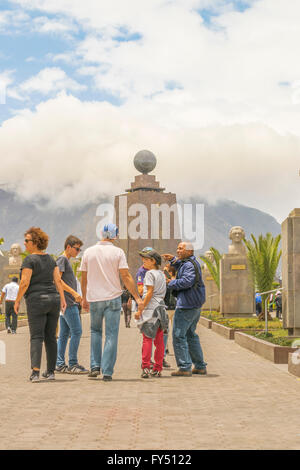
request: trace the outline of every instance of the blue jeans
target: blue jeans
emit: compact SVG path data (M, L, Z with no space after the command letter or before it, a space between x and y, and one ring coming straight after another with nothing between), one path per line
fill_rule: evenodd
M79 309L77 305L73 305L66 308L64 315L60 315L60 331L58 341L57 366L65 365L65 353L69 336L71 335L69 347L69 367L71 367L78 364L77 354L82 333L82 328L80 320Z
M173 346L177 365L181 370L190 371L193 363L196 369L204 369L208 365L204 362L203 353L198 334L196 333L196 329L200 316L201 309L184 309L176 308L173 320Z
M111 300L95 302L90 302L91 330L91 354L90 358L91 362L91 369L102 369L103 375L112 376L117 356L118 337L120 320L121 306L121 296ZM105 317L105 344L102 355L102 332L103 320Z

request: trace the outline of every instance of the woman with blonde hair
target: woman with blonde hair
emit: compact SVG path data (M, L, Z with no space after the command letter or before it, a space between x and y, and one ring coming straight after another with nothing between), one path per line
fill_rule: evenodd
M63 288L58 266L52 257L44 252L48 245L49 236L38 227L31 227L25 233L25 238L24 243L26 250L29 254L24 260L21 267L21 278L19 290L17 298L15 302L15 313L18 314L21 300L24 294L26 302L28 321L30 333L30 348L32 373L30 377L31 382L39 382L40 378L40 371L43 341L45 345L47 360L47 371L42 374L43 379L48 380L55 380L54 374L57 356L57 352L56 329L60 310L64 312L66 305Z

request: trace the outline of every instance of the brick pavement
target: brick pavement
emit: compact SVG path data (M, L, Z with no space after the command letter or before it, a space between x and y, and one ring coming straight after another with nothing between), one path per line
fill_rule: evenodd
M32 384L27 380L30 374L28 327L20 328L17 335L9 335L0 331L0 340L5 341L7 352L7 365L0 365L0 414L1 418L0 449L170 449L300 449L300 381L286 372L286 368L278 367L203 327L198 327L209 370L208 377L199 376L174 378L170 376L170 371L165 371L162 378L144 380L140 378L141 336L135 328L125 329L123 317L121 323L118 358L113 381L105 384L101 379L90 380L85 376L57 375L57 381ZM89 318L86 314L83 318L84 333L81 344L79 358L82 365L89 366ZM175 357L171 355L167 357L175 369Z

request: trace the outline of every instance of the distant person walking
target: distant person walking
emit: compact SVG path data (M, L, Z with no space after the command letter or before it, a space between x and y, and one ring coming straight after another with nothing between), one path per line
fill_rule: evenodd
M43 342L45 343L47 362L47 370L42 374L43 379L50 380L55 380L54 374L56 362L57 352L56 329L60 310L64 312L66 305L62 283L56 263L52 257L44 252L48 245L49 236L38 227L31 227L25 234L25 239L24 243L26 250L29 254L24 260L21 267L21 278L19 291L15 303L15 313L18 314L21 300L24 294L26 300L27 312L30 335L30 349L32 373L29 379L33 382L39 382Z
M282 316L282 294L280 290L278 290L275 295L276 313L276 318L280 319Z
M118 235L118 227L114 224L109 224L104 226L102 233L102 240L95 245L89 248L84 252L81 265L82 279L83 308L87 310L90 309L91 321L91 369L88 377L97 377L102 369L103 381L111 381L117 356L118 337L120 320L122 287L120 281L120 275L124 285L135 299L138 305L143 303L139 296L133 279L130 274L124 251L113 244ZM102 356L102 327L105 318L105 344Z
M77 256L81 250L83 243L80 239L72 235L67 237L64 246L64 252L56 261L59 269L63 287L65 292L65 296L67 307L63 315L60 315L60 331L58 341L58 350L56 367L56 371L62 373L66 372L72 374L87 374L88 370L83 366L78 363L78 350L82 333L82 328L80 318L79 306L83 300L77 290L77 280L73 271L70 259ZM69 352L69 368L65 362L65 353L69 337L70 337Z
M7 284L3 287L0 300L0 305L5 297L5 325L8 333L16 334L17 328L17 315L14 310L15 301L19 290L18 279L17 277L13 277L11 282Z
M183 242L178 244L177 253L177 258L170 254L161 255L177 270L176 280L167 280L168 287L177 298L176 308L173 320L173 346L178 369L172 376L190 376L194 374L206 375L207 371L198 334L196 332L196 328L200 317L201 307L205 301L205 287L202 278L201 267L194 255L193 245L187 242ZM191 371L193 363L195 367Z

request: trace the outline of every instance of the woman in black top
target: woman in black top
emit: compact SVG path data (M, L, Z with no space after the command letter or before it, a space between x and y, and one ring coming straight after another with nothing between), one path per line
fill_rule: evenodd
M64 312L66 305L61 279L59 274L59 270L53 258L44 252L48 245L49 236L39 228L31 227L25 234L25 239L24 244L29 255L25 258L21 267L21 278L19 292L15 304L15 313L18 314L21 298L25 296L30 334L30 347L32 373L29 379L33 382L39 381L43 341L45 345L47 359L47 370L43 375L43 379L53 380L56 363L57 352L56 329L60 310Z

